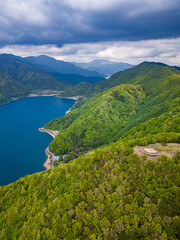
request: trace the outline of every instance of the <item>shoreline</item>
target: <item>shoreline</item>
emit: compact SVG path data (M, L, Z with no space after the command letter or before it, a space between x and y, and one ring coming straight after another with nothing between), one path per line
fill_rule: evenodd
M0 106L3 105L10 103L17 100L21 98L22 98L24 97L20 97L18 98L14 98L10 100L6 101L8 102L2 103L1 102Z
M49 147L48 146L45 150L45 152L47 157L46 161L43 163L43 167L44 166L46 170L48 170L52 168L52 166L50 166L52 160L51 159L50 153L49 155L48 152Z
M38 94L31 92L33 93L27 93L29 94L19 97L13 97L6 102L0 104L0 106L3 105L7 104L19 99L27 97L39 97L43 96L41 97L55 96L59 97L58 94L63 91L59 91L58 93L48 93L50 94L46 93L42 94Z
M57 94L44 94L40 95L36 94L30 94L25 97L42 97L40 96L44 97L57 96L59 95Z
M57 96L60 98L69 99L76 100L76 101L83 96L79 96L67 97Z
M32 94L34 95L29 95L17 98L8 100L7 102L3 103L0 104L0 106L3 105L7 104L22 98L31 97L42 97L40 96L45 97L57 96L58 98L58 95L56 94L47 95L49 94L44 95L46 94L42 95L38 95Z
M43 165L46 169L47 170L51 169L52 167L53 169L52 162L52 157L55 155L53 153L49 151L49 145L45 150L45 151L47 158Z
M44 163L43 165L46 169L47 170L51 169L52 167L53 169L53 164L52 157L54 157L54 154L53 153L49 151L49 145L45 150L45 151L47 158ZM42 127L42 128L37 129L41 132L44 132L50 135L54 139L59 133L59 131L58 130L54 130L46 129ZM61 97L56 94L56 95L53 96L57 96L59 98L70 99L75 100L75 104L78 100L78 99L82 97L82 96L66 97ZM65 115L69 113L71 111L71 107L70 109L66 111Z
M13 98L9 100L6 102L0 104L0 106L7 104L22 98L29 97L48 97L55 96L59 98L66 99L71 99L76 101L75 104L78 100L78 99L82 97L82 96L65 97L58 96L60 95L58 93L54 94L56 93L52 94L39 94L29 93L28 95L16 98Z
M69 97L65 97L57 96L60 98L66 99L70 99L75 100L75 103L73 104L77 103L80 98L84 96L77 96ZM67 110L65 114L66 115L71 112L71 108Z
M41 132L44 132L49 134L50 135L54 138L59 134L59 131L58 130L54 130L46 129L42 127L42 128L37 129Z
M49 151L49 145L45 150L45 151L47 158L44 163L43 165L46 169L47 170L51 169L53 166L52 157L54 157L54 154L53 153ZM59 133L59 131L55 130L53 130L42 128L37 129L41 132L47 133L54 139Z
M55 96L59 98L70 99L75 100L75 104L78 100L78 99L82 97L82 96L65 97L62 97L57 94L40 94L42 95L35 94L31 94L31 93L26 96L21 97L12 99L7 102L0 104L0 106L7 104L19 99L26 97L41 97ZM53 153L49 151L49 145L45 150L45 151L47 158L45 161L43 165L47 171L53 167L52 156L54 156L54 154ZM38 128L38 131L48 133L54 139L59 133L59 131L57 130L53 130L42 128ZM69 110L67 110L65 114L67 114L71 111L71 107Z

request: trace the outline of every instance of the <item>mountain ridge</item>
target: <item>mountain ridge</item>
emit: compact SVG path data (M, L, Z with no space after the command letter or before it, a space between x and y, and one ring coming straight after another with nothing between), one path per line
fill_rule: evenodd
M110 76L117 72L122 71L129 68L134 67L134 65L122 62L115 62L107 60L101 59L97 59L88 63L84 63L78 62L80 63L74 62L72 62L76 65L85 69L91 70L92 71L96 71L107 76Z
M74 154L78 154L82 151L89 150L93 145L93 148L105 143L104 140L108 141L114 141L121 137L122 134L141 123L149 120L154 117L158 117L172 108L174 99L178 98L180 95L180 71L174 68L161 64L149 63L145 62L133 68L117 73L107 80L98 83L93 86L86 83L77 85L81 92L86 91L87 97L84 104L84 98L81 98L78 104L78 108L74 108L67 116L54 120L44 127L56 130L60 130L59 139L57 136L50 145L51 151L57 154L65 154L67 151L74 156ZM139 106L131 111L130 110L126 112L126 103L130 105L131 101L127 97L131 91L132 97L138 89L142 89L143 101ZM108 135L104 134L104 129L108 129L108 125L110 129L113 125L113 128ZM98 133L97 138L101 137L98 141L96 138L95 129L98 129ZM109 100L104 99L104 96L109 92ZM97 111L96 106L100 107L102 101L102 106L101 110ZM128 86L121 91L119 87L123 87L123 86ZM98 116L99 122L97 122L96 116ZM125 123L121 125L121 124L125 119ZM90 127L91 133L88 132ZM67 138L68 141L62 140ZM61 152L62 148L66 149ZM91 92L87 92L89 88ZM116 113L112 111L117 110ZM117 124L116 128L114 124Z
M46 71L51 73L55 72L65 74L77 74L88 77L93 76L105 77L103 75L93 71L86 70L77 66L72 63L63 61L61 60L57 60L54 58L50 57L46 55L41 55L36 57L30 56L23 59L27 62L27 63L32 64L41 68Z
M64 83L60 82L59 80L47 73L42 70L32 66L25 63L15 56L3 54L1 55L0 56L0 71L1 75L0 80L2 100L2 103L4 103L11 99L13 97L21 97L27 95L30 91L35 90L51 89L54 90L63 90L65 87Z
M99 76L93 76L87 77L76 74L50 73L34 65L28 63L21 57L10 54L0 54L0 74L1 72L0 83L1 88L0 91L0 103L5 103L11 99L15 97L22 97L26 95L33 90L41 90L45 89L54 90L63 90L70 86L75 85L83 81L86 81L91 83L95 83L99 81L104 80L104 78ZM8 91L9 88L9 93Z

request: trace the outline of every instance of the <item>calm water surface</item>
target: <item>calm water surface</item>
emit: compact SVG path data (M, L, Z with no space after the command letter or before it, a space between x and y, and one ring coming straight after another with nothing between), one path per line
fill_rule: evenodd
M43 164L46 159L45 149L49 144L52 140L51 136L45 133L39 132L38 129L39 127L43 127L47 122L61 116L65 115L65 112L74 104L74 100L68 99L61 99L57 97L26 97L28 98L23 98L4 105L0 105L0 185L8 184L15 181L21 177L25 176L26 174L30 174L44 170Z

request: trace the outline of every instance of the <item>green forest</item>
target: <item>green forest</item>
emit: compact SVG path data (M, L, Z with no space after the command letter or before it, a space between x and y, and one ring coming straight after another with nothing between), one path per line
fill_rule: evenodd
M173 125L168 132L178 132L179 120L179 113L178 111L180 103L180 71L174 68L162 65L151 63L143 63L135 67L113 75L110 79L97 83L96 86L100 89L108 89L100 93L96 93L96 89L91 95L97 94L93 97L86 97L83 105L75 109L63 117L52 121L46 124L45 128L59 130L60 134L50 143L50 150L61 157L64 153L69 155L68 160L78 156L87 151L115 141L124 135L134 127L137 127L139 136L143 137L144 133L144 125L140 125L144 123L149 130L148 135L167 132L167 128L162 129L162 125ZM174 111L173 119L171 118L164 122L163 114L168 113ZM159 121L159 127L154 126L154 122Z
M162 64L148 63L143 63L135 67L116 74L109 79L90 86L88 94L78 102L69 114L45 124L45 128L61 131L58 135L50 144L50 150L55 154L60 156L64 163L52 169L26 176L13 183L6 186L0 186L0 239L5 240L57 239L72 240L90 239L95 240L119 240L176 240L180 239L180 191L179 187L180 181L179 175L180 167L180 152L175 151L172 158L164 155L150 159L145 155L137 155L134 151L134 146L145 146L159 143L163 147L167 147L169 143L180 143L180 70ZM88 84L81 84L83 92L83 87Z

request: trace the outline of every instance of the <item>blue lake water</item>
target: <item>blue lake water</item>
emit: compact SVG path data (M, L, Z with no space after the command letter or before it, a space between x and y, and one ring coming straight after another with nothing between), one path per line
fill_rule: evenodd
M31 174L37 172L45 170L43 166L44 161L46 160L45 149L49 144L53 140L51 136L45 133L39 132L38 129L39 127L43 127L47 122L56 118L63 116L68 109L74 104L74 100L68 99L61 99L57 97L51 96L53 97L30 97L19 99L10 103L0 106L0 185L4 185L13 182L27 174Z

